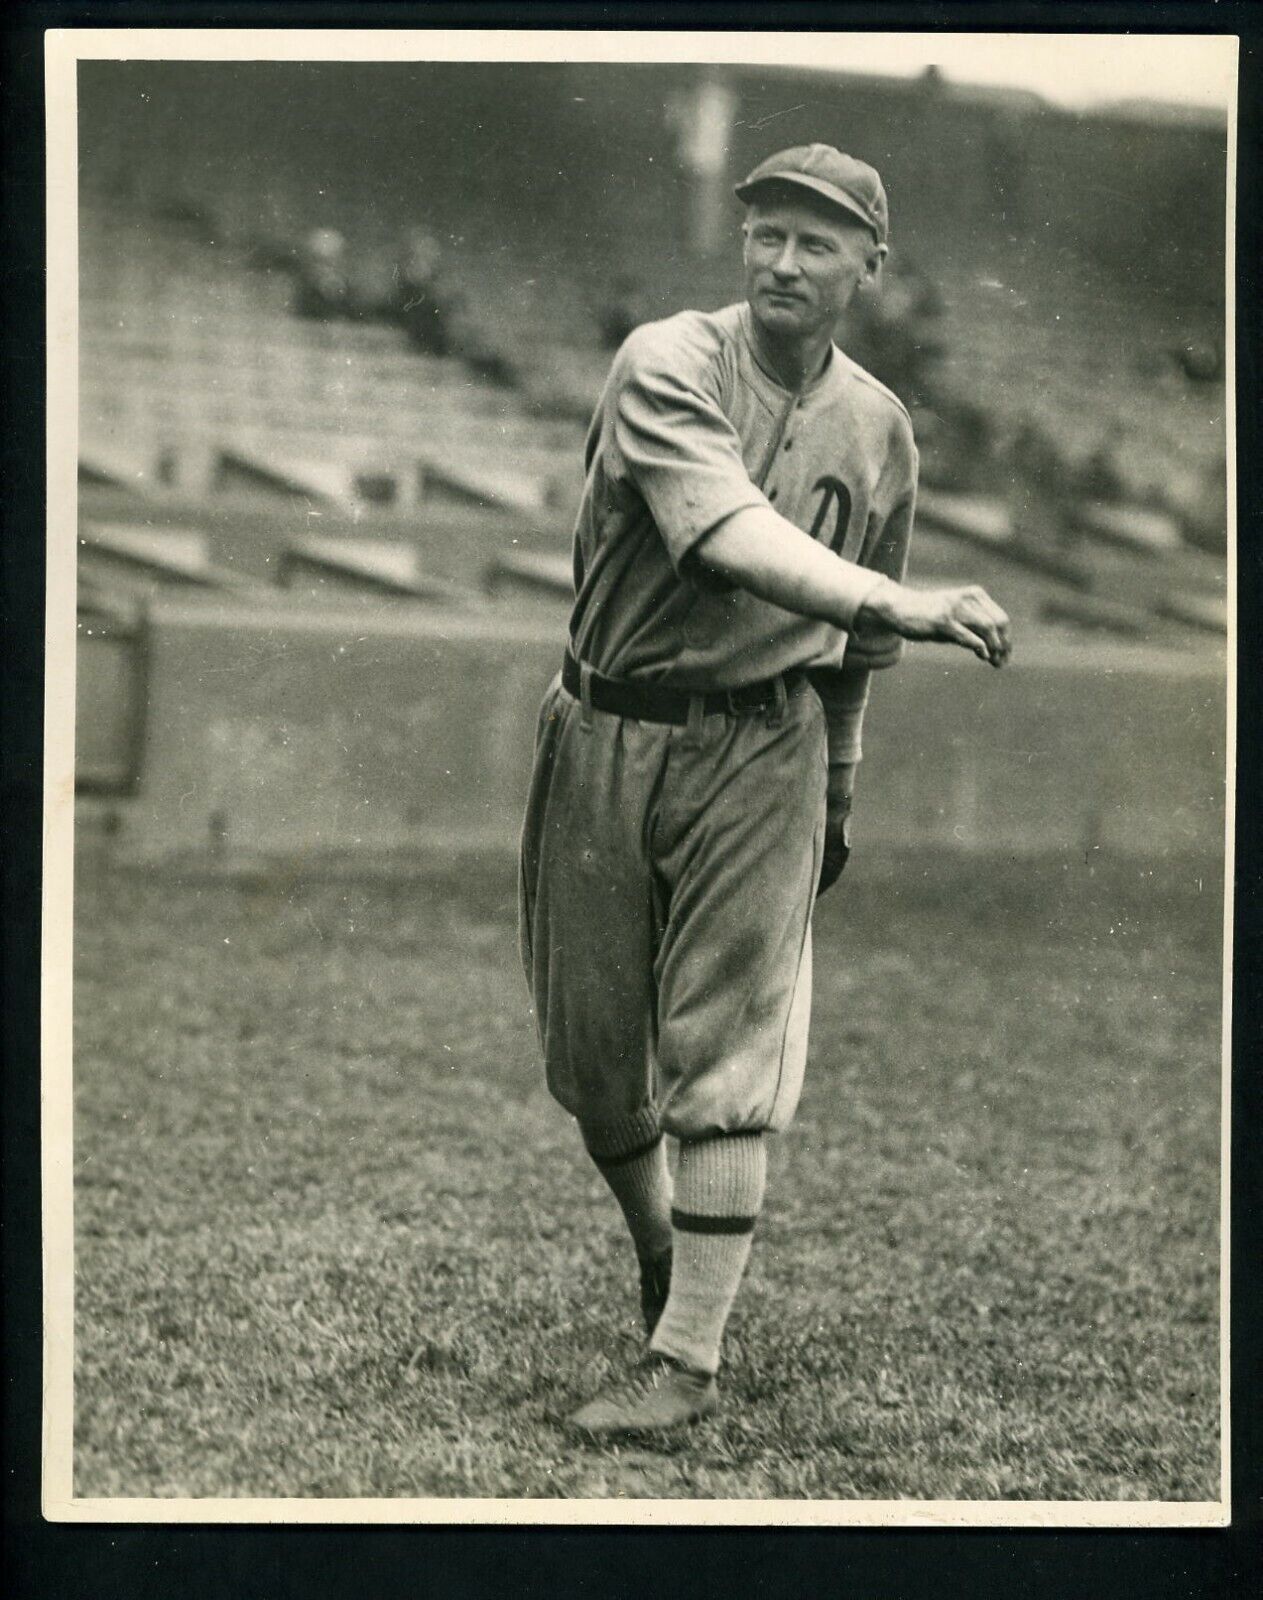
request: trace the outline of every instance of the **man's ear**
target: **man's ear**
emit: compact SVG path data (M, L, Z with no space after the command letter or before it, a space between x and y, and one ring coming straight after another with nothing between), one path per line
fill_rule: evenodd
M880 286L882 279L882 273L884 262L888 252L888 247L884 244L878 244L866 260L866 280L876 286Z

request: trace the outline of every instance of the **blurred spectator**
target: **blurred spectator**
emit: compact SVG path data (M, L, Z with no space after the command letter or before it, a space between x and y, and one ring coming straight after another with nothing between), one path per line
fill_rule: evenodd
M507 388L516 389L523 387L524 381L518 358L507 348L498 347L477 335L467 327L457 334L454 352L471 372L485 381Z
M1223 348L1216 343L1204 341L1192 341L1171 348L1171 355L1179 369L1188 380L1195 383L1214 383L1222 380L1224 369Z
M389 317L403 328L412 346L425 354L444 356L452 353L457 342L456 325L462 306L461 296L446 280L443 269L441 248L435 236L424 228L413 228L405 237L400 258L395 269Z
M1017 427L1009 442L1006 454L1009 467L1012 474L1041 489L1058 490L1069 482L1071 475L1069 467L1048 431L1032 418L1027 416L1020 419Z
M1049 549L1072 547L1077 541L1076 513L1080 492L1078 476L1047 429L1028 416L1021 418L1004 454L1014 532L1017 540Z
M997 443L994 422L985 407L945 392L932 403L916 405L913 412L921 461L921 476L928 485L963 493L990 492L1004 469L997 459Z
M344 238L337 230L321 228L312 231L305 239L298 254L292 309L297 316L313 320L328 321L350 315L352 308Z
M1126 498L1128 490L1127 478L1123 468L1122 456L1123 428L1116 421L1102 435L1084 462L1078 473L1076 487L1079 494L1085 499L1116 503Z
M942 296L926 273L912 263L898 265L891 263L884 271L880 292L860 295L853 301L845 341L847 352L910 406L926 405L934 399L938 364L944 351L939 329L943 308Z
M1227 549L1227 474L1225 457L1220 454L1206 462L1186 483L1172 485L1166 499L1167 508L1177 517L1185 542L1217 556L1225 556Z
M608 351L616 351L632 331L645 320L640 304L641 288L639 280L632 275L622 274L614 278L609 295L603 304L599 305L595 313L601 348Z
M393 275L392 294L386 317L402 327L413 349L427 355L457 357L482 380L509 388L521 384L517 361L506 345L489 340L481 324L470 315L464 295L452 284L445 270L439 240L427 230L418 226L405 235L401 255Z

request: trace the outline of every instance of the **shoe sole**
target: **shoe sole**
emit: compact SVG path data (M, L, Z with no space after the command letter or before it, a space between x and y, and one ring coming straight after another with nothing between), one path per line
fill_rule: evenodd
M720 1410L717 1399L713 1404L700 1407L696 1410L669 1423L636 1425L619 1428L592 1429L567 1417L561 1424L562 1430L574 1438L591 1443L599 1443L641 1439L649 1440L677 1433L713 1416Z

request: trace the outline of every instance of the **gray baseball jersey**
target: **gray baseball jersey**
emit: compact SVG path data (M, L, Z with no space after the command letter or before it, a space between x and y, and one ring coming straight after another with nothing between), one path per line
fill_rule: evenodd
M772 535L779 515L857 565L850 588L852 616L881 576L903 579L915 500L917 454L907 413L896 397L834 346L823 373L800 393L789 392L759 364L752 341L749 307L741 303L714 313L685 312L635 330L618 353L587 438L585 487L573 545L577 600L570 623L574 654L608 677L659 680L685 689L734 688L796 668L881 667L897 660L902 644L891 633L844 632L826 623L793 615L719 579L693 558L697 544L730 514L754 507L766 512Z

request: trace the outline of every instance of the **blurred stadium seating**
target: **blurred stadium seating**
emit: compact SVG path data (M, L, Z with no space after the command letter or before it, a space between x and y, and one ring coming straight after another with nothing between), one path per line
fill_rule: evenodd
M97 489L198 497L228 491L293 498L352 515L456 502L513 512L565 540L580 473L581 423L548 414L573 399L576 415L592 403L606 359L591 346L521 339L516 353L524 374L522 392L480 381L457 359L418 356L393 329L366 323L305 324L287 315L288 279L256 270L232 247L189 238L151 216L124 214L88 199L81 218L81 480L88 500ZM944 276L942 387L988 408L1001 439L1022 423L1038 427L1068 471L1079 471L1107 434L1126 493L1141 505L1196 504L1200 485L1219 470L1223 445L1223 385L1190 386L1171 372L1139 382L1139 358L1182 337L1174 312L1163 325L1151 309L1099 293L1072 302L1027 278L1021 294L984 274ZM965 463L993 495L1011 493L1002 454L991 464ZM700 300L726 299L729 284ZM1206 568L1205 581L1222 583L1222 575Z
M604 144L576 120L588 96L551 94L560 79L515 78L523 104L503 102L479 133L500 161L492 177L467 150L458 168L441 166L444 138L417 156L449 270L483 335L476 360L418 354L399 329L364 317L309 322L291 314L293 241L332 220L359 246L363 273L380 284L416 194L401 194L393 144L340 125L314 156L279 99L272 146L243 161L189 144L172 84L194 104L212 80L188 67L167 85L167 122L144 129L125 90L135 69L118 62L85 77L80 125L90 125L80 200L80 551L84 606L139 601L168 588L292 607L335 596L435 610L525 612L559 636L566 613L566 549L581 483L583 430L610 358L600 347L601 304L616 265L646 316L727 303L741 292L736 248L699 256L683 248L662 130L634 124L636 74L602 79ZM866 127L866 151L884 167L898 221L892 271L909 262L933 286L932 359L910 399L923 449L923 495L913 579L977 578L1000 595L1027 639L1109 638L1203 657L1221 649L1226 618L1222 284L1204 270L1215 258L1215 193L1201 184L1198 251L1145 235L1139 219L1170 223L1169 176L1214 169L1217 135L1161 134L1005 105L1001 127L1030 127L1028 174L1046 209L1017 223L994 205L975 152L992 110L965 97L946 105L911 99L908 88L851 80L836 120ZM955 163L955 184L942 194L909 160L905 131L919 117ZM777 142L827 134L860 148L814 107L793 106ZM1093 175L1104 148L1125 162L1111 180L1136 192L1112 200ZM753 115L740 121L733 170L767 143ZM785 98L784 82L744 83L750 113ZM114 662L128 635L115 623L107 649L114 682L132 684ZM221 145L238 135L222 116L201 132ZM94 771L124 770L131 759L96 752ZM445 103L435 128L454 128L460 107ZM860 319L845 337L866 358ZM447 85L472 95L470 69ZM527 179L537 186L530 205L515 202ZM1114 210L1136 235L1116 238ZM525 128L531 106L552 121Z
M434 463L434 476L475 481L489 499L542 507L551 478L579 472L577 426L533 416L512 392L473 380L458 360L420 356L407 348L397 330L366 322L304 323L288 316L289 281L284 275L253 271L238 249L186 237L150 214L120 215L115 207L86 200L81 211L81 431L85 481L107 477L118 487L129 472L142 485L206 492L223 476L255 470L261 489L273 463L276 485L344 504L405 503L414 497L423 459Z

